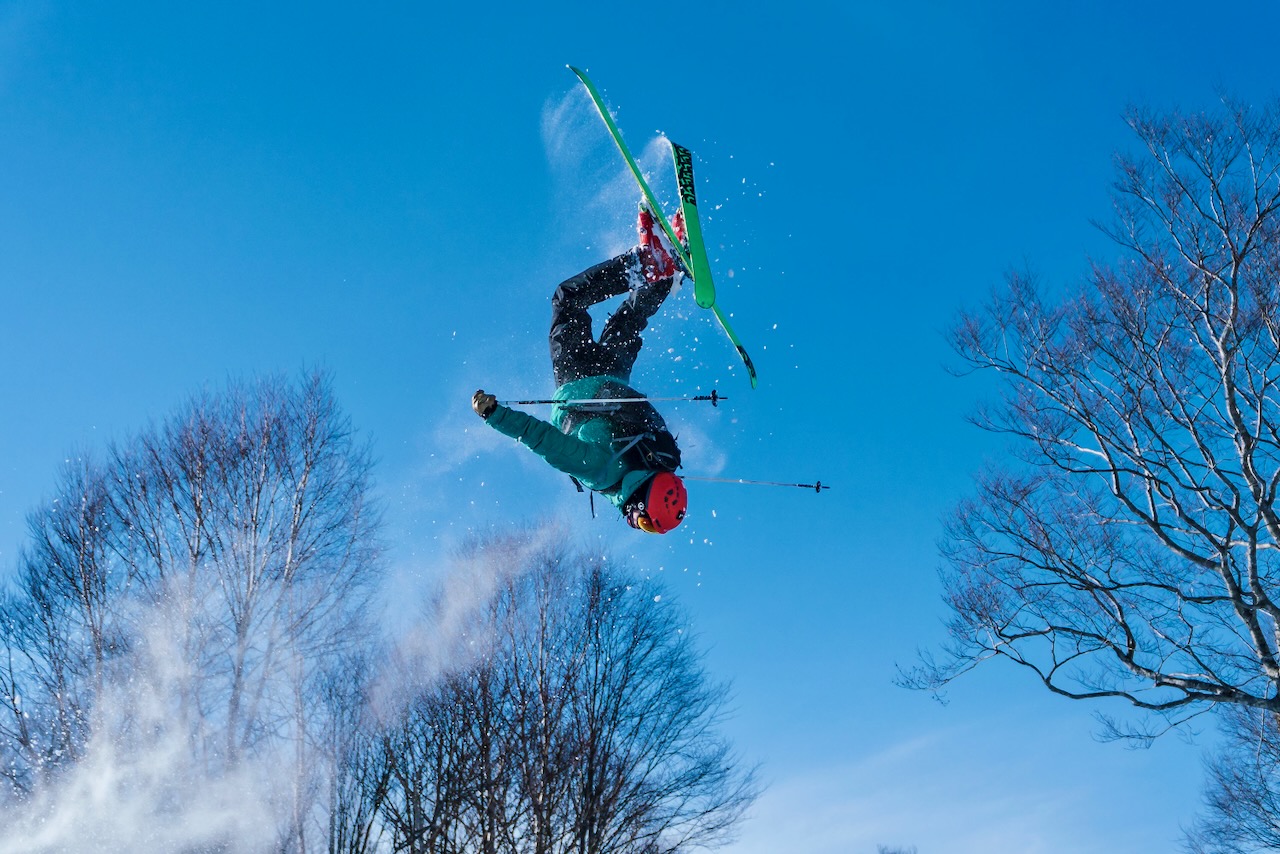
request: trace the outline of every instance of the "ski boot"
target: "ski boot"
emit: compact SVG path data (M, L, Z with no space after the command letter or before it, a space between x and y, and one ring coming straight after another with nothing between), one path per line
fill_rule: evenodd
M660 228L655 228L655 220L646 205L642 203L639 210L637 222L637 231L639 238L639 255L642 273L646 282L653 284L672 278L683 270L679 257L669 246L665 235ZM684 218L682 211L676 213L671 224L678 240L683 243L686 239Z

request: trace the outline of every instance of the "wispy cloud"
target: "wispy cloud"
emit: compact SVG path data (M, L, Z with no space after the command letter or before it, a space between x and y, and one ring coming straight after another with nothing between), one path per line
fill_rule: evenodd
M983 750L983 741L995 737L957 728L891 744L877 752L846 763L792 772L775 780L758 803L740 841L724 850L725 854L774 854L779 851L804 851L808 854L874 853L880 845L951 854L989 854L994 851L1015 851L1021 854L1089 854L1104 850L1169 850L1166 840L1148 840L1151 848L1136 848L1097 824L1081 818L1091 816L1102 793L1093 787L1082 787L1066 778L1056 785L1037 758L1034 746L1014 760L1006 750L997 758Z

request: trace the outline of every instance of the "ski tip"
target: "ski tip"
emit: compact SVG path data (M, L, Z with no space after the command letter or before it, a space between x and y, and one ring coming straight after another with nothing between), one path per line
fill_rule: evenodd
M758 377L753 363L750 357L742 346L737 345L736 348L747 370L750 384L753 389L757 388L758 382Z

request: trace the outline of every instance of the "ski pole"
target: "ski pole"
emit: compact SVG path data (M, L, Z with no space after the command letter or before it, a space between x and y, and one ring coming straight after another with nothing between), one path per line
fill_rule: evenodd
M500 401L503 406L554 404L566 405L656 402L691 401L710 401L713 407L718 405L719 401L728 400L726 396L719 395L714 389L709 395L703 395L676 397L649 397L615 398L572 399L566 400L544 399L514 400Z
M812 489L816 492L832 489L831 485L824 485L820 480L813 483L790 483L744 479L740 478L722 478L687 475L681 475L682 479L712 482L789 487Z

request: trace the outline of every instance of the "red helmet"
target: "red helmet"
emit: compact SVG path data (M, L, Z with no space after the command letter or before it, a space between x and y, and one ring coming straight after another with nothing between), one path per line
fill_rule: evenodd
M673 473L660 472L650 480L647 488L639 491L644 493L642 501L632 506L627 514L628 522L633 526L650 533L666 533L678 526L684 518L687 505L687 493L681 479Z

